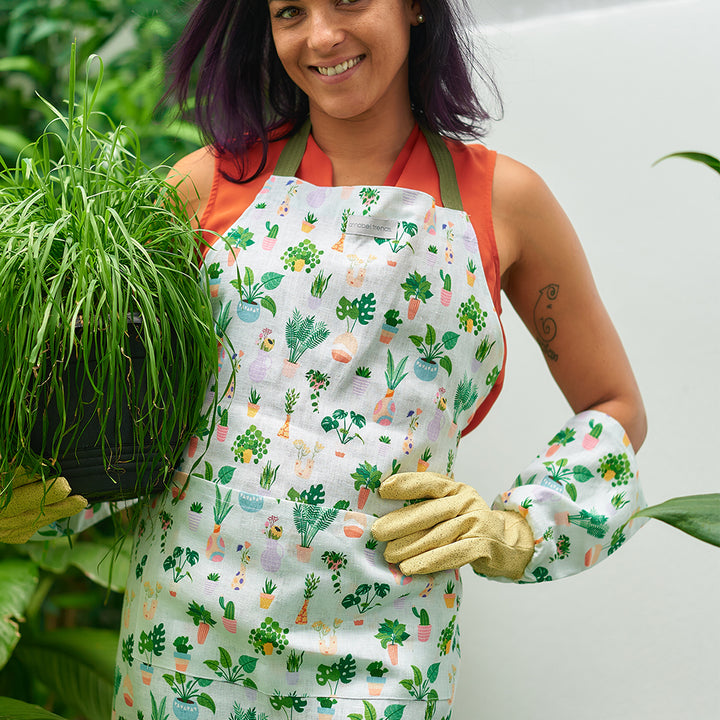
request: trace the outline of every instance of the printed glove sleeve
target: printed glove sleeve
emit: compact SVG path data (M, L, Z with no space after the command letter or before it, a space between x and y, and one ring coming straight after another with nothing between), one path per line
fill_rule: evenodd
M611 417L598 411L586 411L575 416L551 439L532 463L519 474L513 487L496 498L491 506L495 509L515 510L526 518L535 537L535 551L519 582L538 582L562 578L585 570L613 553L645 523L643 519L631 517L636 511L646 506L639 482L636 458L625 431L619 423Z
M420 501L403 507L391 512L375 521L371 530L376 540L388 542L384 556L389 563L397 564L404 575L426 574L470 564L478 572L492 576L501 575L515 579L521 577L525 567L532 556L534 547L532 531L522 516L516 512L491 510L473 488L443 475L431 472L410 472L397 474L385 479L378 490L383 499Z
M26 542L41 528L62 519L71 517L82 511L87 505L87 501L81 495L71 495L71 487L63 476L44 482L39 476L31 475L21 469L16 471L12 481L13 489L11 499L0 511L0 541L9 544L20 544Z

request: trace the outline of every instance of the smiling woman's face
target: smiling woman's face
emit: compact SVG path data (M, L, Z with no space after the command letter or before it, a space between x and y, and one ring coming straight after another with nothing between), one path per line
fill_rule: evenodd
M408 85L408 56L411 26L417 23L419 8L415 0L269 0L272 32L278 56L289 76L309 98L311 115L323 114L336 119L353 119L367 117L381 117L384 110L396 112L398 107L410 108Z

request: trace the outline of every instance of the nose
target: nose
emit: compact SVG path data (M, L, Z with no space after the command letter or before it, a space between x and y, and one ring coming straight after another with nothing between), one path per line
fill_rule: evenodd
M307 42L309 48L318 53L324 53L328 52L341 43L345 36L345 32L341 26L339 19L333 16L332 8L323 8L317 9L308 18L309 22Z

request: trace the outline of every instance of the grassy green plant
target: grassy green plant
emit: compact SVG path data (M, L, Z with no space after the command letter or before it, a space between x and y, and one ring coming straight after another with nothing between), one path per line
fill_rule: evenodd
M7 478L12 467L22 464L46 476L63 470L52 463L90 421L98 422L100 438L119 425L123 408L132 408L135 446L149 440L162 465L173 468L181 448L199 420L208 380L217 370L216 343L207 281L202 282L197 260L198 235L187 220L177 191L157 174L166 170L148 168L141 159L136 135L122 124L106 132L95 129L94 104L102 82L103 62L94 56L87 64L97 68L97 78L91 84L89 69L76 107L75 49L72 45L67 114L44 101L55 117L24 159L15 167L0 166L0 269L4 290L0 298L0 392L4 400L0 413L0 476ZM77 360L74 383L89 396L95 415L82 411L71 417L64 409L69 387L66 371L73 359ZM146 357L143 375L136 378L129 360L130 331L135 322ZM52 428L42 410L47 396L57 399L61 420ZM28 438L37 421L42 425L42 449L31 450ZM114 449L101 442L106 468ZM144 462L139 471L158 471L154 461ZM7 499L10 486L6 479L1 493Z

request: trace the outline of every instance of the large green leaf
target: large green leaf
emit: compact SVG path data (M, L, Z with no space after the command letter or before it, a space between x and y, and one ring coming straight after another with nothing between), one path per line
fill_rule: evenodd
M21 645L17 648L16 656L28 672L44 684L66 704L74 709L79 714L89 718L109 718L111 714L115 657L119 634L113 631L88 628L71 628L55 631L36 637L25 636Z
M8 559L0 562L0 611L0 668L5 666L20 638L18 620L22 619L28 605L32 597L38 582L38 569L35 563L21 559Z
M713 156L704 153L694 152L680 152L667 155L659 159L654 165L669 158L683 158L702 163L719 173L720 173L720 160Z
M635 516L655 518L671 525L701 540L720 547L720 494L701 494L703 495L684 496L668 500L658 505L651 506L637 512Z
M46 710L36 705L32 705L12 698L4 697L0 697L0 720L64 720L62 717Z

